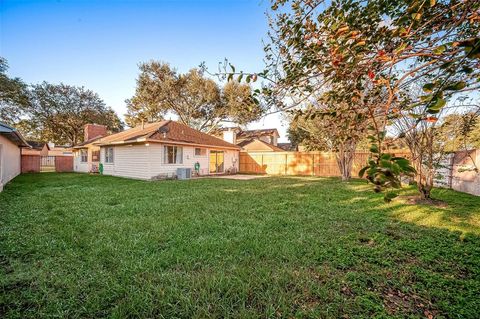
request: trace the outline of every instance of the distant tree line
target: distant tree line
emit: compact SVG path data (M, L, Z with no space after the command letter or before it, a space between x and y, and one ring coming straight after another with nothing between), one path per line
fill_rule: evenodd
M22 132L28 139L54 142L63 145L74 145L83 141L83 126L88 123L95 123L107 126L108 131L115 132L122 130L124 125L112 108L106 106L104 102L96 93L83 87L72 86L63 84L52 84L45 82L33 85L28 85L19 78L12 78L7 75L8 64L6 60L0 57L0 121L14 126Z
M135 94L132 98L126 101L127 105L126 121L128 125L135 126L142 122L149 122L161 120L169 114L176 116L181 123L205 132L210 132L227 122L244 125L260 118L264 112L261 106L253 95L250 85L231 81L227 82L223 87L208 77L199 69L192 69L184 74L179 73L168 64L157 61L152 61L140 64L140 74L137 80L137 86Z
M184 74L179 73L166 63L155 61L141 64L135 95L126 101L127 106L126 125L133 127L144 123L158 121L173 116L180 122L204 132L210 132L228 122L238 125L244 125L260 118L264 112L258 101L253 95L250 85L231 81L222 86L204 75L201 70L193 69ZM107 107L98 94L85 88L63 84L52 84L45 82L38 84L28 85L19 78L12 78L7 75L8 65L6 59L0 58L0 121L16 126L27 138L34 140L51 141L59 144L74 145L83 141L83 128L86 123L104 124L111 133L123 130L124 124L111 107Z

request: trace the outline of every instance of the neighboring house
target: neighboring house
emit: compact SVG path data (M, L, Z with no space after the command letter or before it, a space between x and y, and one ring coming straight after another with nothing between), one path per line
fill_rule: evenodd
M28 140L27 143L32 147L28 149L24 148L22 150L22 155L28 155L49 156L73 156L72 148L65 146L55 146L55 144L50 142L49 143L37 141Z
M279 147L259 139L254 138L250 139L246 139L236 144L242 148L242 151L251 152L284 152L284 150Z
M21 154L24 155L29 155L48 156L50 149L48 143L36 141L28 140L27 143L32 147L30 148L22 148L21 150Z
M222 136L223 134L223 139L237 145L241 147L242 151L253 152L280 152L285 151L277 146L277 143L279 136L277 129L243 130L237 127L232 128L224 128L219 131L215 136Z
M48 156L73 156L73 150L71 147L65 146L58 146L52 145L48 153Z
M100 148L98 145L94 145L94 142L107 135L107 130L106 126L102 125L92 124L87 124L84 128L84 142L73 147L74 163L74 172L98 172L98 169L100 161Z
M291 143L278 143L277 146L283 150L286 151L299 151L299 147Z
M6 124L0 123L0 191L4 189L2 187L21 172L21 148L30 147L20 133L14 128Z
M272 145L277 146L277 142L279 137L280 137L278 132L277 129L260 129L256 130L241 130L237 133L236 138L237 143L239 143L246 140L252 140L257 139Z
M237 172L239 168L239 147L216 137L206 134L174 121L162 121L138 126L134 128L98 139L93 144L100 148L100 162L103 167L103 174L147 180L158 177L174 176L177 172L177 168L190 168L194 171L196 163L199 167L199 175L231 173Z

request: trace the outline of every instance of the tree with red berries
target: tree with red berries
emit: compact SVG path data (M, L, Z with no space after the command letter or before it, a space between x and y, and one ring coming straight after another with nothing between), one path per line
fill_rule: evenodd
M385 193L385 199L389 201L397 195L392 189L400 188L400 175L413 173L414 169L406 159L383 153L383 146L388 129L399 116L408 116L418 123L435 120L438 113L460 94L479 89L480 38L478 32L480 28L480 2L476 0L443 0L397 0L393 1L377 0L366 1L352 0L278 0L273 2L270 23L270 42L265 46L267 68L257 75L265 79L265 86L258 92L269 104L281 109L302 108L305 103L310 103L321 92L327 93L335 84L343 83L344 90L337 96L351 106L362 104L369 92L373 90L379 97L374 105L365 102L370 121L371 159L361 173L375 185L375 191ZM408 90L414 83L423 83L423 93L407 104L402 103L402 94L409 94ZM228 76L245 75L232 69Z

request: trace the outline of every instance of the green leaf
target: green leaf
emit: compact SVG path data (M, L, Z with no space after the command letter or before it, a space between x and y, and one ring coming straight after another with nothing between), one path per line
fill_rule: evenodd
M467 73L465 74L470 74L474 71L471 67L467 66L465 66L462 68L462 72Z
M439 55L443 53L446 49L446 46L444 45L440 45L442 46L436 47L433 51L433 53Z
M366 166L364 167L360 170L358 174L360 178L363 178L365 172L369 167L370 166Z
M423 91L427 93L431 93L434 87L434 84L432 83L428 83L423 86Z
M380 160L380 166L384 168L391 168L391 162L389 160L385 160L384 159Z
M231 64L229 64L232 70L232 73L235 73L235 67Z
M379 153L378 145L376 144L372 144L370 148L370 152L375 153Z
M438 111L445 106L446 102L445 100L441 98L437 98L434 103L434 104L428 107L431 110Z
M397 49L395 49L396 54L397 53L398 53L402 51L406 48L408 44L406 43L401 44Z
M467 85L465 81L460 81L455 83L451 85L450 85L445 88L447 90L451 90L456 91L464 89Z
M381 159L385 160L389 160L387 161L391 160L392 156L391 154L382 154Z
M411 14L411 17L416 20L420 20L422 16L422 14L418 12L415 12Z
M431 95L423 95L425 96L420 96L420 100L424 102L426 102L431 101L433 96Z

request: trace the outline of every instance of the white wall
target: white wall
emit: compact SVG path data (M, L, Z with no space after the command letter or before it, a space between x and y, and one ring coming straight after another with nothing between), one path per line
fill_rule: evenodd
M3 186L21 172L21 149L4 136L0 136L0 191L3 190Z
M111 175L141 179L150 179L158 175L169 175L176 174L176 170L181 167L194 169L195 162L200 162L200 175L208 175L209 171L209 151L203 156L195 156L194 151L195 147L183 146L183 164L163 164L164 152L163 145L158 143L150 143L148 146L141 144L129 146L124 145L120 146L114 146L114 163L105 163L105 147L101 147L101 162L104 168L103 174L107 175ZM224 150L224 154L225 170L234 166L238 172L239 162L239 152L235 150Z
M81 151L79 150L74 150L74 172L85 172L83 173L89 172L89 166L88 162L81 162Z

